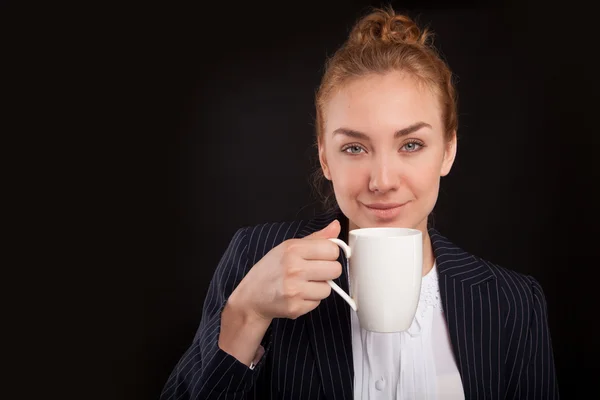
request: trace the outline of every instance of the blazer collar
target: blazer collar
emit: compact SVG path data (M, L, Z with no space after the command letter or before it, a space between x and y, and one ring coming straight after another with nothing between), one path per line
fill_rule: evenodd
M428 232L431 241L437 268L440 277L446 276L448 278L454 279L462 283L470 280L472 284L479 284L495 277L493 271L483 262L477 257L465 251L454 244L442 235L433 227L429 227Z

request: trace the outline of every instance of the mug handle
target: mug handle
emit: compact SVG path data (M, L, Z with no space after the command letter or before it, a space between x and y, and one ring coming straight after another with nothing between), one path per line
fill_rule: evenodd
M335 283L331 280L327 280L327 282L331 287L334 290L349 304L354 311L357 311L357 305L355 300L353 299L343 290ZM335 238L329 238L329 240L335 243L340 246L343 250L347 259L350 259L351 255L351 248L343 241L339 239Z

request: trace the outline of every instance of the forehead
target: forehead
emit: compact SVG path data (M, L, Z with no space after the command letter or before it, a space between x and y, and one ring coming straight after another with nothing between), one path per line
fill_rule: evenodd
M436 130L441 129L441 111L438 99L432 89L407 73L391 72L384 75L370 75L353 80L334 93L325 106L325 131L330 132L341 127L359 130L372 134L379 132L389 133L420 121L428 123Z

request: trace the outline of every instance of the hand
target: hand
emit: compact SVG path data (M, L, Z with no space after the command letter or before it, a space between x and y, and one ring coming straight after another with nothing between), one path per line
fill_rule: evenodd
M322 299L328 297L331 293L331 288L326 281L339 277L342 272L342 267L338 260L340 248L328 238L338 238L341 229L339 221L335 220L325 228L301 239L288 239L268 252L257 264L253 266L235 290L238 306L244 308L247 313L256 315L262 319L269 321L274 318L286 318L295 319L309 312L317 307Z

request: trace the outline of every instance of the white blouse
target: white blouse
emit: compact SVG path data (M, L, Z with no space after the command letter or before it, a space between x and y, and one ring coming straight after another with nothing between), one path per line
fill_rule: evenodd
M464 400L464 394L461 380L452 351L449 335L440 299L436 263L429 273L423 277L419 302L415 318L406 332L385 333L371 332L360 328L356 312L351 312L353 360L354 366L354 400L373 400L378 399L395 400L443 400Z

